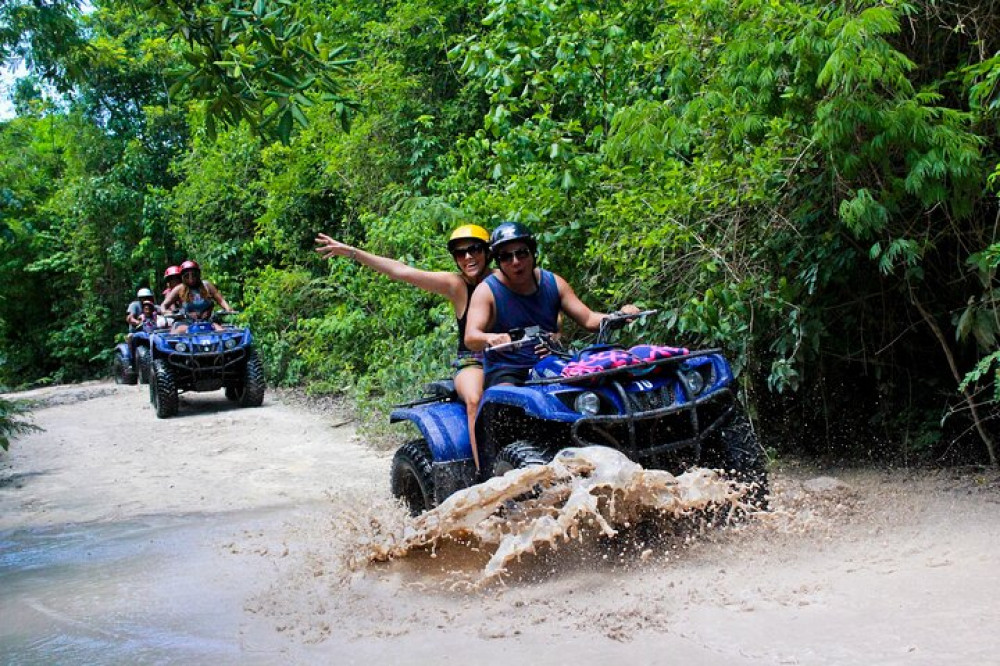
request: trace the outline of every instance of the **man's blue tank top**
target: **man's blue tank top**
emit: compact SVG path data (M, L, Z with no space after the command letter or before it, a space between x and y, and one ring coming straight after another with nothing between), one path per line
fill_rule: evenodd
M513 329L539 325L542 330L553 333L558 331L558 316L562 306L554 273L541 269L538 289L530 295L520 295L510 290L494 275L488 276L484 281L492 291L495 304L495 322L490 332L505 333ZM524 368L533 367L538 360L531 345L519 348L486 353L484 367L485 372L501 367L508 368Z

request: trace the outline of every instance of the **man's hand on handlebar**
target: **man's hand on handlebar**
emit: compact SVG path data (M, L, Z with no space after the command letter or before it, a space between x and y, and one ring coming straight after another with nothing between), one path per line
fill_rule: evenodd
M541 329L537 325L523 329L515 329L508 333L491 334L485 351L488 352L521 347L533 344L535 354L540 357L548 356L555 351L553 345L558 345L558 339L556 335Z
M608 314L604 320L607 324L620 326L640 317L655 314L659 310L641 310L633 304L629 304L624 306L618 311Z
M513 341L510 334L504 333L490 334L487 340L487 350L502 345L510 345Z
M601 322L598 334L598 344L603 343L610 331L622 328L630 322L640 317L646 316L657 312L657 310L639 310L635 305L629 304L624 306L618 311L608 314Z

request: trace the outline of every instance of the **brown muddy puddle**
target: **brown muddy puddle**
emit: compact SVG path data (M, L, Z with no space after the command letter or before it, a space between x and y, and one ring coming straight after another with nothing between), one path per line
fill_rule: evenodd
M335 620L324 620L339 603L345 616L380 607L371 601L402 590L450 593L480 590L497 585L530 585L587 567L627 567L664 554L660 537L715 506L738 506L742 490L709 470L693 470L676 477L664 472L644 469L608 448L565 450L549 465L517 470L452 496L438 508L413 519L389 497L375 498L366 490L340 492L325 503L233 513L151 515L118 522L96 522L10 530L0 533L0 650L9 664L172 663L272 663L285 652L284 639L315 645L330 637Z
M0 537L0 653L4 664L187 663L242 664L255 662L243 638L246 620L244 606L247 590L262 585L260 562L231 556L228 545L243 534L281 531L278 513L265 510L239 514L203 514L146 516L121 522L100 522L3 531Z
M631 531L639 525L669 521L680 522L695 518L706 519L716 511L715 519L725 522L748 507L740 502L749 488L727 480L715 471L695 468L677 476L661 470L646 470L620 452L605 447L565 448L547 465L539 465L513 471L452 495L436 508L414 518L384 522L377 514L370 514L365 521L354 521L353 530L357 542L351 566L396 560L416 553L436 559L439 547L448 546L448 552L464 551L463 570L473 561L479 570L473 584L483 585L509 575L511 566L526 556L551 553L575 541L577 546L603 539L637 540ZM642 551L640 557L647 557L654 551Z

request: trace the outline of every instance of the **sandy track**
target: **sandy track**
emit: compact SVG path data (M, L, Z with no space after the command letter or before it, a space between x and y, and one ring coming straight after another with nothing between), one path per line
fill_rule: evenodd
M786 464L773 473L776 513L742 528L672 535L643 546L590 541L522 561L505 584L474 591L467 588L485 556L457 546L375 568L349 568L369 520L399 520L387 497L388 455L365 447L341 414L322 414L267 399L262 409L236 410L219 393L185 396L177 419L156 420L142 388L98 383L36 391L36 423L46 431L26 437L0 458L0 651L9 663L385 663L586 664L622 660L637 664L998 664L1000 607L1000 487L994 474L838 472L834 481Z

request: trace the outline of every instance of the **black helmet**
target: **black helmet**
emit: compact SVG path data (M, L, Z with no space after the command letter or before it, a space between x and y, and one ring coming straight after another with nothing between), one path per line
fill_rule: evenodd
M508 243L515 241L521 241L526 243L533 255L537 249L537 243L531 231L524 225L518 222L503 222L494 229L490 237L490 247L491 253L495 256L498 248Z

